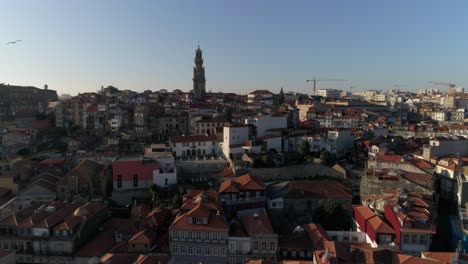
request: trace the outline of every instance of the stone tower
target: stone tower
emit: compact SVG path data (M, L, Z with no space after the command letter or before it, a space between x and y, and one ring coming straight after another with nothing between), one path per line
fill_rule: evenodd
M200 46L199 45L196 51L196 55L194 60L195 62L195 66L193 70L193 95L194 99L202 99L206 93L205 86L206 81L205 76L205 70L203 66L202 49L201 51Z

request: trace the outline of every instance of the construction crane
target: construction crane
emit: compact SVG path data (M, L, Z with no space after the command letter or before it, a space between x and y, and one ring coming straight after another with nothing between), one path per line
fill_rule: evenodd
M308 82L312 82L313 84L313 95L316 95L316 83L319 82L325 81L334 82L341 82L346 81L348 80L336 79L316 79L314 76L314 78L310 80L306 80L307 84Z
M436 85L441 85L448 86L448 93L452 93L453 91L453 89L456 85L455 84L443 82L430 81L428 82Z

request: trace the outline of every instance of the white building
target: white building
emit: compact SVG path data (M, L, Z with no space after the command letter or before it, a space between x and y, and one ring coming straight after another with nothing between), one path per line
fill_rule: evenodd
M223 144L223 151L226 156L227 157L242 156L244 153L243 147L245 143L249 140L249 126L240 124L231 124L233 125L223 127L223 137L224 135Z
M345 129L341 129L339 130L332 130L328 131L326 146L327 151L334 155L338 155L343 153L345 150L349 150L353 149L355 137L351 134L351 130Z
M341 98L341 94L342 92L341 90L333 89L319 89L317 93L318 96L320 96L328 98Z
M173 154L176 158L185 157L193 157L214 156L218 156L220 151L217 141L217 137L214 135L180 135L176 136L172 136L170 139L170 144Z
M432 111L431 114L431 119L438 121L443 122L448 120L448 113L445 111Z
M254 103L261 103L267 105L272 105L273 103L273 98L274 94L271 92L267 90L257 90L248 94L248 101L247 101L249 104Z
M260 137L264 136L266 131L270 129L285 128L287 128L287 117L285 116L260 115L259 115L254 116L246 118L244 121L245 124L250 124L255 126L256 128L256 137Z

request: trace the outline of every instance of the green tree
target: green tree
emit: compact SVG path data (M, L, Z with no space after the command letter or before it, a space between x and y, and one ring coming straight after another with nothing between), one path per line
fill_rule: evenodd
M308 156L310 153L310 143L308 141L304 140L299 146L297 152L303 157Z
M270 156L268 155L263 155L260 160L261 160L262 163L264 167L273 167L274 165L274 164Z
M336 230L334 231L350 230L352 227L349 214L343 207L342 205L336 202L328 201L327 203L319 207L314 211L313 220L315 223L319 223L323 226L325 230Z
M182 196L178 193L176 193L172 198L172 204L173 208L180 208L182 205Z
M151 200L153 208L157 208L161 207L160 190L160 189L157 185L153 184L149 189L150 194L151 198Z

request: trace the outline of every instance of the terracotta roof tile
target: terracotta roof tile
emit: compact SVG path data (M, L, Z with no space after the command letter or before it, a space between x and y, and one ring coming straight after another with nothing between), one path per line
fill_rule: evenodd
M233 179L225 180L227 181L222 182L219 188L219 193L225 193L245 191L260 191L265 190L265 186L263 184L258 178L253 176L249 174L245 174L245 175L240 176Z

